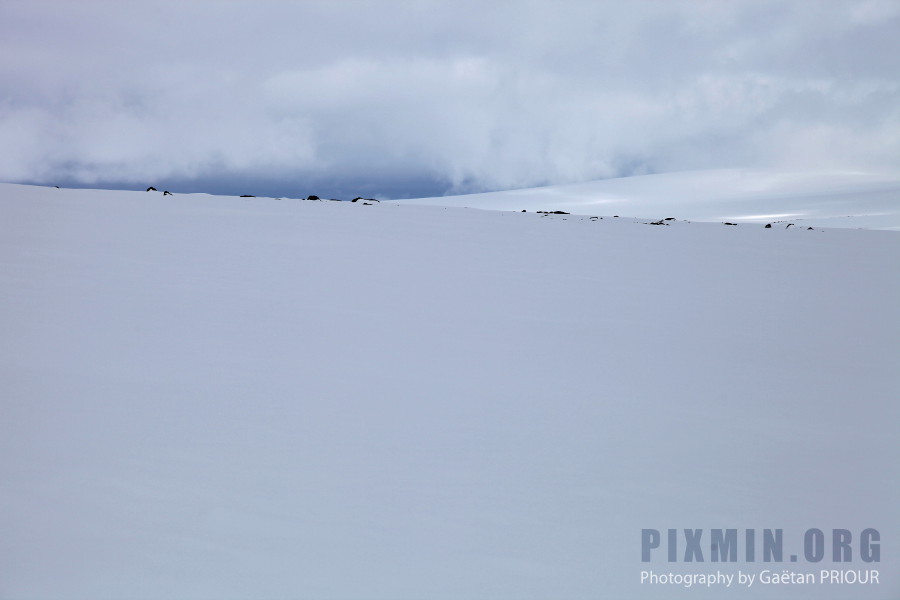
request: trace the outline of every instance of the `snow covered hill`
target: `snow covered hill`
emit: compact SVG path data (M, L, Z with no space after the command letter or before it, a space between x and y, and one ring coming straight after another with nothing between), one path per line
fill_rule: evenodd
M405 202L504 210L561 210L575 214L639 216L655 220L667 217L698 221L762 223L793 220L806 226L851 227L900 230L900 174L841 171L825 173L750 169L721 169L670 173L622 178L559 186L414 200Z
M47 188L1 184L0 209L0 597L7 599L423 599L753 598L886 599L900 598L900 444L896 443L900 389L900 234L890 231L773 226L669 221L654 227L646 217L696 219L688 211L617 212L589 209L599 217L534 214L533 208L564 211L582 200L521 204L528 192L496 194L518 212L388 203L349 203ZM665 575L811 573L816 583L700 585L640 581L649 572ZM879 582L862 585L819 582L821 570L879 572ZM851 534L849 562L833 562L833 529ZM764 562L763 539L783 535L781 562ZM683 529L702 529L701 563ZM730 528L740 533L738 546L710 545ZM667 561L668 529L677 529L677 563ZM659 548L649 546L642 530L660 531ZM747 556L747 528L755 531L755 555ZM823 561L817 558L816 530L823 531ZM745 214L721 207L720 217Z

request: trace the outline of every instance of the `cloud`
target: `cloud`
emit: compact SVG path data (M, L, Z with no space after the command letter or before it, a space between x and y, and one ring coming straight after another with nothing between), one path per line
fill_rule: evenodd
M730 166L844 166L884 170L900 164L900 7L893 1L799 3L758 1L528 2L373 1L369 2L112 2L99 0L30 2L11 0L0 7L0 179L10 181L103 183L171 180L200 182L253 180L292 185L302 181L343 182L402 190L402 181L431 181L434 191L474 191L576 181L637 173Z

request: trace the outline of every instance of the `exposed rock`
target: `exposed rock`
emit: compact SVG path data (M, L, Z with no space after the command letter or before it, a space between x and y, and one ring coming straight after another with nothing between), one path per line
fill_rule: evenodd
M165 196L167 195L172 196L173 194L166 190L166 191L163 192L164 197Z
M770 223L771 224L767 224L766 223L765 228L772 228L772 224Z
M148 187L146 191L148 192L151 191L158 191L155 187L151 186L149 187Z

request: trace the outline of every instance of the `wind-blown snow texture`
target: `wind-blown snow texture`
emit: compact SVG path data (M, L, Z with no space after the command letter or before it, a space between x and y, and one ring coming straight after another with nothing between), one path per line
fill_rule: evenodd
M585 217L376 203L346 203L44 188L0 184L0 597L12 599L509 598L898 598L899 592L900 489L897 399L900 395L900 233L881 231L668 221L670 226L645 226L646 219ZM811 528L879 529L881 563L782 563L710 563L667 563L663 549L650 564L641 562L641 528L784 528L785 554L802 553L802 533ZM880 585L796 585L717 589L640 585L640 571L680 573L878 568Z

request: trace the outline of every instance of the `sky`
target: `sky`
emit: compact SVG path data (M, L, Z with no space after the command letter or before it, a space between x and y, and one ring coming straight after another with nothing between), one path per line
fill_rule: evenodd
M509 1L423 0L408 1L4 0L0 4L0 181L81 187L140 189L150 185L175 191L303 197L310 194L348 198L356 195L399 198L510 189L651 173L732 167L896 171L900 165L900 0Z

